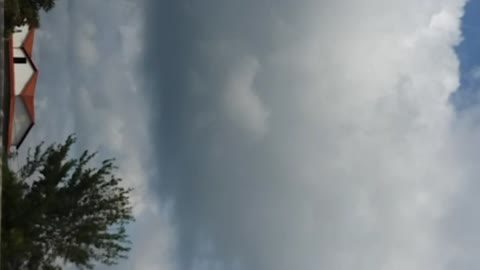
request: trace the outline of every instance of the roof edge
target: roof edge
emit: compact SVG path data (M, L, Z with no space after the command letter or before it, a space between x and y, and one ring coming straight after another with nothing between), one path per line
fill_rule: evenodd
M17 145L14 146L18 149L22 144L33 127L34 125L33 121L25 132Z
M33 47L35 32L35 28L31 27L30 26L27 34L23 42L22 46L28 56L29 55L31 58L33 54Z

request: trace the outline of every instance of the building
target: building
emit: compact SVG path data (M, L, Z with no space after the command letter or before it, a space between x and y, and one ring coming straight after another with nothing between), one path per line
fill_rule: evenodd
M16 29L9 41L9 93L6 95L9 100L6 149L9 153L12 147L19 148L33 126L35 122L35 110L34 103L35 91L38 75L38 70L32 59L34 37L35 33L35 29L25 25Z

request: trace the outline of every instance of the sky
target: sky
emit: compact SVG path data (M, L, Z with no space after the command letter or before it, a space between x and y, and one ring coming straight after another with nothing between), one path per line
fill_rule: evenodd
M100 151L100 158L116 157L125 183L135 188L132 200L137 221L128 228L133 244L129 259L114 267L100 266L96 269L232 270L343 269L389 270L418 269L466 270L479 268L480 226L478 169L480 128L480 38L480 0L448 0L247 0L243 1L223 0L136 0L72 1L59 1L54 10L42 16L41 27L36 35L34 58L40 70L36 99L37 121L22 150L41 142L61 142L68 134L76 133L79 140L75 153L87 148Z

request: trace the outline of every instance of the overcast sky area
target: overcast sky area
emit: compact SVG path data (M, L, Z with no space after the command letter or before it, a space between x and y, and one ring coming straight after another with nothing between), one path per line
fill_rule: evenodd
M146 270L351 270L468 270L480 268L480 195L480 39L479 0L308 0L175 0L59 0L54 10L42 16L41 27L36 35L34 57L40 72L36 99L37 121L22 150L41 142L59 142L74 132L79 138L78 151L88 148L99 151L101 157L117 157L120 174L135 189L133 200L137 221L129 227L133 248L128 259L113 267L99 266L95 269Z

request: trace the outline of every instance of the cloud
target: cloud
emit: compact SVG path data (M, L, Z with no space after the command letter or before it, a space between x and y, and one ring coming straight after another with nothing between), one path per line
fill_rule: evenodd
M81 60L81 64L86 66L87 68L95 65L99 61L99 57L96 46L94 41L96 33L96 27L92 22L86 21L81 23L78 31L81 32L76 35L74 42L78 47L77 52L77 58Z
M365 269L471 269L478 266L476 229L480 220L473 212L476 204L477 148L473 143L478 137L478 108L471 108L457 115L448 100L458 86L458 61L453 48L462 39L459 29L464 0L392 1L369 0L361 1L216 1L96 1L87 0L80 3L63 1L42 20L42 29L38 32L35 57L41 71L38 89L39 106L37 124L26 144L32 145L41 140L60 140L73 131L80 135L79 149L88 148L98 149L103 157L117 156L121 174L135 189L134 200L137 222L129 228L134 245L130 258L117 267L121 269ZM479 79L472 70L472 81Z
M146 40L144 72L149 82L150 106L158 108L158 115L150 120L158 138L156 149L160 178L153 180L160 198L173 200L177 245L177 269L446 269L459 259L445 226L452 207L464 191L468 176L458 138L452 127L457 119L448 98L458 87L458 61L453 48L461 39L459 27L464 1L356 1L212 1L184 2L151 1L147 7ZM251 140L246 132L259 132L263 140Z
M258 62L252 58L240 59L241 63L235 68L227 82L224 99L226 113L231 117L231 120L237 122L237 125L241 126L255 134L262 135L266 132L267 126L267 118L268 114L265 110L264 106L252 87L258 68Z
M175 232L173 224L170 224L171 218L171 206L167 204L160 207L153 204L149 204L148 208L143 210L144 216L140 216L137 220L129 229L134 245L128 260L122 261L119 265L111 266L100 265L95 269L104 270L113 268L122 270L137 269L153 270L156 269L175 269L174 253L176 245L175 240Z
M118 268L123 269L152 269L153 265L170 267L167 251L174 247L174 239L166 205L158 206L152 198L147 179L155 179L151 145L153 140L147 122L151 113L148 107L145 95L141 92L144 82L138 69L138 63L143 47L143 10L141 1L118 0L101 2L87 0L82 2L60 1L53 10L42 17L42 24L35 41L36 51L35 58L41 73L37 88L37 123L21 150L23 156L28 148L42 141L49 143L63 141L69 133L77 133L78 141L74 154L87 149L99 152L99 159L115 157L119 168L117 175L124 179L126 185L134 188L133 196L134 212L137 222L128 228L132 240L134 244L129 261L122 261ZM151 253L160 248L165 251L165 256ZM155 237L144 234L145 230L155 235Z
M137 90L143 82L136 69L141 46L137 44L142 34L142 10L140 5L125 1L106 1L99 5L94 1L86 1L81 4L73 3L63 3L58 5L52 14L48 13L42 21L42 27L36 41L38 50L39 65L42 75L39 82L37 99L51 106L42 106L38 108L38 126L34 131L35 138L54 140L63 140L67 134L76 133L80 140L79 151L87 148L100 151L101 158L116 157L121 169L120 173L128 183L142 190L138 197L145 192L145 179L149 174L148 160L151 154L148 149L150 140L148 127L142 124L140 120L148 117L145 99ZM66 44L63 50L49 44ZM31 146L39 141L32 138ZM115 27L105 28L107 24ZM48 63L42 59L51 59ZM60 121L66 125L57 125ZM132 46L138 48L133 51ZM102 13L91 12L95 10Z

